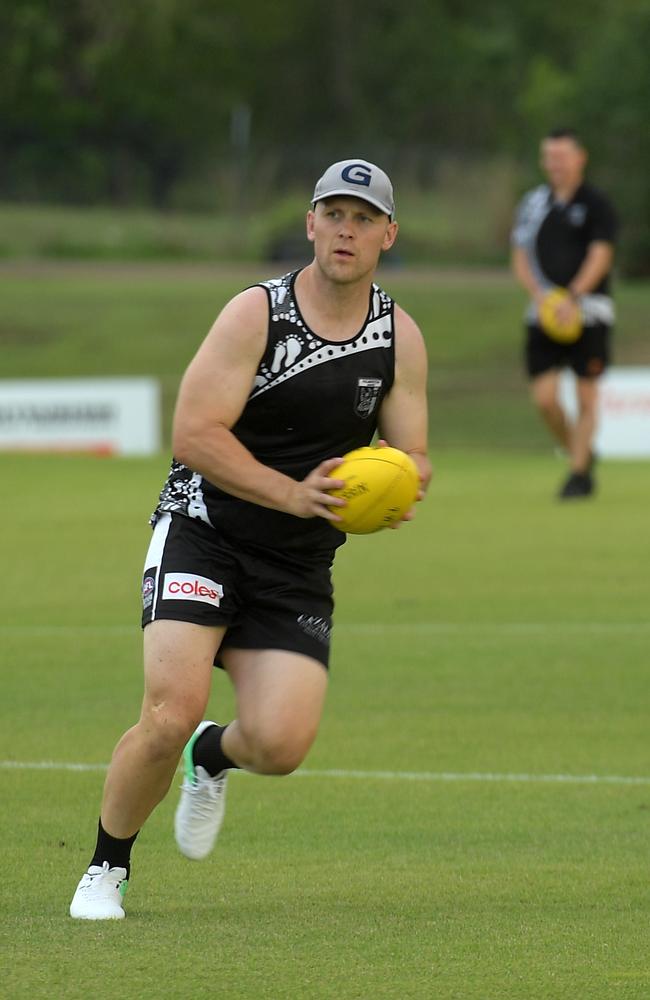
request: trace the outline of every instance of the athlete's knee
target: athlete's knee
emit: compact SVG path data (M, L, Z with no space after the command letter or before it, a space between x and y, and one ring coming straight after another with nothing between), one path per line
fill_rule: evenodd
M256 730L242 730L242 737L249 759L246 763L258 773L273 775L286 775L292 773L303 761L313 741L308 737L275 730L271 728L261 728Z
M201 720L202 712L198 706L178 704L161 699L157 701L153 700L145 703L139 723L141 733L145 740L152 758L159 759L180 755L185 745Z

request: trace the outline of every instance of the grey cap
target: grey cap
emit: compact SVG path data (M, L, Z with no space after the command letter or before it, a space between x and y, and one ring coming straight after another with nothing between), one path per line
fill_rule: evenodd
M312 205L325 198L341 195L353 196L366 201L391 217L394 215L395 209L392 184L386 173L376 165L361 159L347 159L331 165L317 182L312 201Z

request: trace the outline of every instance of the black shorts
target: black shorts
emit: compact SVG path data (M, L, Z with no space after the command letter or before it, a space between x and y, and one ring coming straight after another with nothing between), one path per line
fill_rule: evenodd
M527 328L527 335L525 349L525 359L528 375L532 378L553 369L569 367L581 378L594 378L602 375L610 363L611 349L611 327L604 324L585 326L579 339L571 344L561 344L550 338L539 326L530 324Z
M142 591L143 608L142 627L157 619L168 619L210 626L228 626L221 648L264 649L288 650L312 657L328 667L333 607L331 562L312 558L283 560L282 553L260 552L239 548L202 521L175 514L161 514L156 524L145 562Z

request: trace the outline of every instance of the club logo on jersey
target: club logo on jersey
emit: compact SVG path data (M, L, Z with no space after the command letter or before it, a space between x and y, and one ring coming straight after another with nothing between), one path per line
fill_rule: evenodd
M223 586L210 579L195 574L181 573L166 573L162 595L162 600L177 600L196 601L209 604L218 607L223 596Z
M354 409L355 413L363 419L367 418L373 413L376 408L382 386L382 379L376 378L359 378L357 384L357 389L355 398Z
M568 213L570 224L578 228L584 224L586 217L587 209L584 204L577 203L570 206Z
M147 610L153 602L155 589L156 569L146 570L143 580L142 591L142 596L143 610Z
M342 179L350 183L368 187L370 186L372 174L369 168L364 164L350 164L341 172Z

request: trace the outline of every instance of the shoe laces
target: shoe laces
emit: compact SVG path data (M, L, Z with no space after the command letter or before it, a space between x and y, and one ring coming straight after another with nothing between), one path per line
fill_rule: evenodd
M104 861L101 866L90 866L100 869L96 871L87 871L85 875L85 881L82 887L87 890L94 888L113 888L118 889L122 882L125 880L123 876L115 874L116 869L112 869L108 861Z
M210 817L215 807L219 802L225 792L226 780L226 773L221 771L221 774L214 777L208 775L207 777L198 776L192 781L186 779L183 784L183 789L189 793L194 799L193 807L202 819Z

